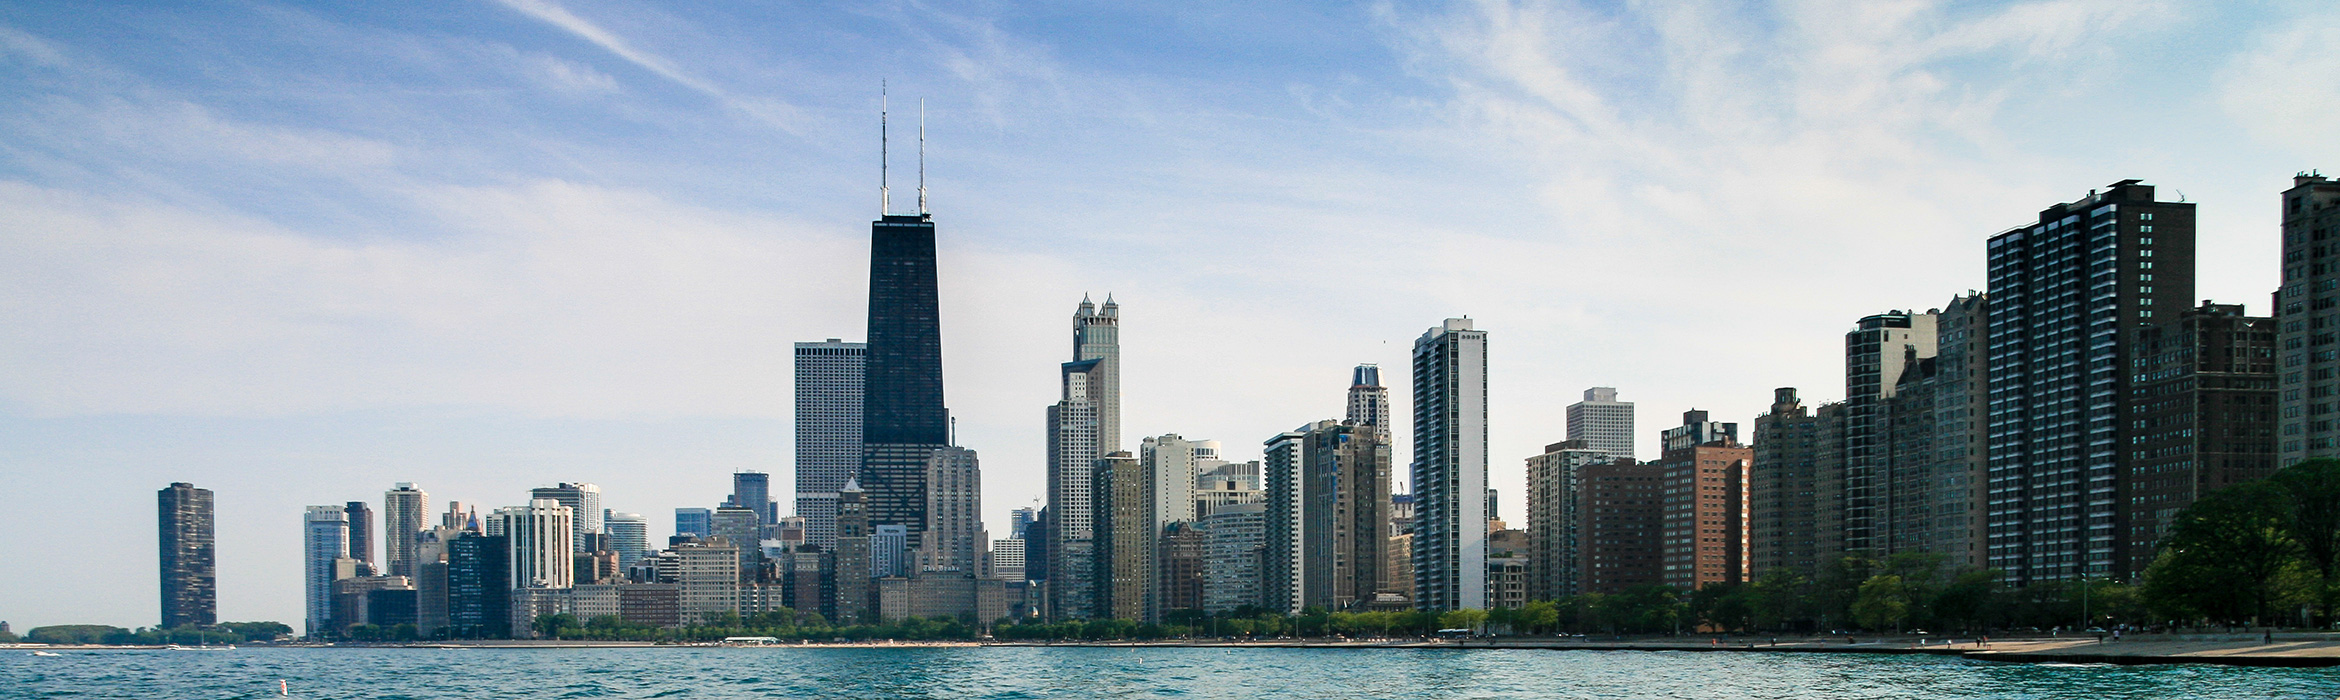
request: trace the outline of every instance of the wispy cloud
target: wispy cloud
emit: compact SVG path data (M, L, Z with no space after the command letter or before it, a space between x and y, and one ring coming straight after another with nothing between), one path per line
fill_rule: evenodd
M554 0L497 0L504 6L572 34L632 64L677 84L708 96L733 109L785 131L797 132L799 112L796 108L776 98L737 95L684 69L665 57L637 47L619 35L574 13Z

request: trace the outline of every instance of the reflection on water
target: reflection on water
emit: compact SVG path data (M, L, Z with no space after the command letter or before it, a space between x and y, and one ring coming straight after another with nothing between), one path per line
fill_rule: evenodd
M1352 698L1507 700L1537 698L2081 698L2087 700L2163 698L2331 698L2340 695L2340 672L2322 669L2266 669L2199 666L2091 666L2000 664L1930 656L1521 650L1303 649L997 647L993 648L741 649L242 649L232 652L69 652L54 658L0 650L0 698L274 698L282 678L294 697L399 700L434 698L1227 698L1245 700Z

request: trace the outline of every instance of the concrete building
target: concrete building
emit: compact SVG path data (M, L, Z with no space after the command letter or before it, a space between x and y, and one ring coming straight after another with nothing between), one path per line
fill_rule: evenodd
M1487 600L1491 608L1519 609L1524 607L1532 598L1529 592L1534 564L1532 557L1524 554L1489 557Z
M2313 172L2296 175L2292 187L2281 194L2282 285L2275 297L2281 358L2279 406L2280 438L2276 465L2287 466L2310 459L2340 457L2340 423L2336 423L2335 397L2340 397L2340 348L2334 348L2335 334L2340 332L2340 286L2340 246L2332 243L2340 229L2340 183Z
M1346 412L1343 422L1351 425L1371 427L1379 431L1381 441L1386 445L1391 427L1391 410L1388 390L1381 382L1378 365L1368 363L1359 365L1353 370L1352 383L1348 391Z
M1154 579L1156 594L1151 606L1155 620L1172 611L1203 609L1208 540L1205 532L1195 522L1175 522L1166 527L1160 536L1158 562Z
M985 537L981 514L981 474L978 454L973 450L954 446L936 450L930 458L927 477L928 493L926 536L918 558L916 573L953 572L967 577L978 574L978 557Z
M565 589L574 586L574 515L569 507L551 499L532 499L528 505L499 508L493 514L508 542L510 568L509 589Z
M678 615L685 624L702 624L712 615L738 612L741 581L737 545L719 537L702 542L680 544L671 548L673 571L662 578L678 587Z
M2078 200L2042 209L2036 222L1995 235L1988 241L1988 290L1989 458L1987 564L2004 572L2012 585L2119 575L2125 547L2119 498L2125 444L2134 436L2124 410L2132 393L2130 363L2137 355L2135 331L2170 318L2193 306L2194 294L2194 204L2156 201L2153 186L2126 179Z
M831 597L823 607L830 620L843 624L870 621L874 601L871 581L875 571L872 554L872 531L865 494L856 480L850 478L839 492L838 539L834 555L827 563L833 568L825 576Z
M569 540L574 552L597 551L604 530L602 519L604 511L601 504L601 492L597 485L589 483L564 483L551 487L540 487L531 490L531 500L549 500L570 509L572 533Z
M1892 528L1896 521L1890 501L1892 441L1886 406L1894 397L1899 377L1919 363L1935 356L1937 315L1896 311L1864 317L1845 335L1847 397L1845 401L1842 526L1844 552L1880 558L1891 554Z
M346 557L349 551L349 523L344 506L308 506L304 515L304 587L306 598L305 634L313 638L327 634L333 630L333 582L337 580L335 562Z
M752 581L753 574L761 565L762 553L757 545L761 538L761 516L750 508L727 504L715 509L712 518L712 537L722 538L733 544L735 553L740 559L738 570Z
M1749 580L1761 579L1770 570L1784 569L1808 581L1817 579L1823 563L1834 561L1842 552L1843 403L1824 404L1815 411L1806 407L1794 387L1776 388L1772 408L1754 422L1755 440L1748 477L1749 505Z
M413 578L417 593L416 620L417 633L425 638L432 638L451 625L452 584L450 560L451 543L464 534L463 530L441 526L419 532L414 550L413 567L416 572Z
M1665 510L1665 472L1661 466L1621 458L1609 463L1581 467L1580 542L1581 593L1617 594L1638 585L1661 583Z
M1410 472L1417 512L1411 539L1416 607L1426 611L1485 608L1488 509L1487 336L1466 318L1453 318L1429 330L1415 342L1413 350L1414 458Z
M1136 454L1141 468L1155 481L1151 489L1156 501L1151 509L1154 519L1152 526L1158 533L1174 522L1190 522L1196 519L1195 504L1197 481L1198 441L1189 441L1176 433L1142 439ZM1216 455L1214 450L1206 450L1201 453Z
M1098 504L1092 492L1095 464L1106 453L1100 450L1099 407L1094 395L1106 380L1101 359L1090 357L1061 365L1062 399L1048 409L1049 457L1046 551L1048 594L1052 619L1086 618L1094 613L1099 601L1092 572L1097 568L1095 514ZM1076 332L1076 347L1086 347L1081 335ZM1077 314L1076 325L1084 318Z
M1100 455L1122 450L1120 423L1121 416L1120 373L1118 333L1118 306L1110 294L1102 306L1092 307L1086 294L1076 311L1074 322L1074 361L1096 360L1098 366L1091 374L1087 395L1096 406L1098 451Z
M660 628L676 627L682 625L681 608L681 588L679 584L665 583L637 583L618 587L619 599L619 616L626 622Z
M1617 401L1617 389L1610 387L1594 387L1585 390L1582 401L1568 406L1566 415L1568 439L1584 441L1587 449L1599 451L1613 458L1635 459L1635 408L1633 403Z
M1391 494L1392 449L1380 440L1384 432L1374 427L1327 421L1309 424L1267 442L1265 460L1269 491L1267 589L1271 597L1290 600L1291 613L1314 607L1347 611L1374 600L1375 594L1394 590L1385 579L1390 525L1387 508Z
M1097 527L1096 566L1093 577L1098 600L1093 615L1102 619L1150 620L1147 606L1153 586L1157 534L1153 528L1153 481L1133 455L1125 451L1109 453L1097 462L1091 490L1096 502L1093 520Z
M835 547L838 491L860 468L867 345L832 338L822 342L799 342L794 344L795 372L795 514L806 519L806 542L827 549Z
M1741 583L1747 581L1748 517L1748 470L1753 458L1752 450L1736 441L1736 423L1712 423L1704 411L1685 411L1683 426L1666 430L1664 440L1670 446L1658 464L1664 475L1662 581L1685 591L1715 584ZM1707 438L1703 443L1683 444L1690 436Z
M415 550L418 537L427 529L430 512L428 494L411 482L399 482L384 494L383 535L386 570L390 575L413 577L417 575Z
M2133 361L2129 418L2133 432L2121 499L2127 551L2124 576L2138 577L2154 559L2158 545L2180 511L2202 495L2227 486L2268 476L2276 470L2277 330L2275 319L2245 316L2242 305L2204 304L2140 332Z
M1002 580L1025 580L1026 568L1025 540L1014 538L992 540L989 560L991 565L985 577Z
M1527 459L1528 521L1526 554L1530 562L1526 595L1539 600L1558 600L1578 593L1580 581L1580 495L1583 467L1609 462L1613 457L1581 440L1572 439L1546 446L1544 453Z
M1204 608L1215 613L1224 613L1246 605L1266 606L1262 583L1264 579L1263 563L1266 558L1266 504L1256 502L1230 505L1214 509L1202 520L1205 542Z
M1887 553L1918 552L1941 554L1948 569L1979 568L1985 566L1987 455L1987 367L1982 342L1987 333L1985 300L1979 293L1955 297L1948 306L1923 315L1934 319L1936 354L1920 358L1911 350L1896 381L1896 393L1885 402L1890 466L1886 476Z
M216 606L216 550L213 493L184 482L176 482L158 491L158 570L160 578L160 627L167 629L185 626L209 626L217 623Z

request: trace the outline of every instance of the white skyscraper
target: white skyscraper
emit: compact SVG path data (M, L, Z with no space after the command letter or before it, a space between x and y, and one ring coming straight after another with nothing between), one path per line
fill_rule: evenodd
M306 597L306 634L314 637L332 628L333 583L336 578L335 561L346 556L349 545L349 525L344 506L308 506L304 518L304 589Z
M385 493L385 506L383 512L383 537L385 545L386 567L389 575L414 577L419 575L416 568L416 549L418 538L428 526L427 522L430 510L428 495L413 483L401 482Z
M573 587L575 543L574 511L554 499L532 499L529 505L499 508L493 518L501 524L502 534L507 537L510 573L508 583L510 589L564 589Z
M599 486L589 483L560 483L554 487L542 487L531 490L531 499L551 500L570 509L572 533L568 540L577 552L591 551L592 537L603 534L601 495Z
M1361 364L1354 369L1352 385L1348 391L1347 408L1344 422L1354 425L1375 427L1381 436L1388 436L1391 422L1388 391L1381 383L1378 366L1373 364Z
M1099 455L1121 450L1118 327L1118 306L1109 294L1106 302L1093 310L1086 295L1075 315L1075 360L1098 360L1096 378L1092 383L1090 397L1097 407Z
M1617 390L1612 387L1595 387L1585 390L1582 401L1568 406L1566 413L1568 439L1583 441L1587 449L1595 450L1613 458L1634 458L1634 424L1635 408L1632 402L1617 401Z
M832 339L821 342L801 342L794 344L795 370L795 515L805 518L807 543L833 550L836 536L837 492L858 472L862 456L863 414L867 345Z
M1095 612L1099 596L1095 581L1097 543L1094 519L1093 477L1099 460L1118 442L1118 329L1117 306L1109 299L1101 311L1085 297L1075 314L1074 360L1061 365L1061 400L1048 408L1049 449L1047 531L1048 599L1056 619L1086 618Z
M1158 535L1172 522L1191 522L1195 520L1194 501L1198 457L1205 451L1215 457L1216 449L1197 450L1198 442L1186 440L1175 433L1142 439L1138 454L1141 468L1153 478L1154 505L1152 509L1155 515L1154 532Z
M1487 336L1467 318L1452 318L1430 329L1415 342L1413 350L1414 459L1411 470L1416 510L1412 546L1417 608L1429 611L1485 608L1488 547L1488 495Z

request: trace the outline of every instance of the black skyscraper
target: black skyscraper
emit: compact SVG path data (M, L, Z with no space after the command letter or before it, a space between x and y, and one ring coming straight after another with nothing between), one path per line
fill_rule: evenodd
M500 638L510 636L509 601L509 566L508 537L467 534L449 543L448 567L449 621L453 636L461 638Z
M372 575L380 570L375 564L373 545L373 518L372 511L368 503L363 501L350 501L344 505L349 524L349 539L348 556L365 563L364 568L370 572L361 575Z
M188 483L174 483L158 492L159 516L158 520L161 608L161 628L173 628L187 625L208 626L216 623L216 577L213 494L210 490L196 488Z
M863 425L863 460L859 483L868 492L871 524L899 524L910 530L910 546L916 546L925 523L925 468L932 451L949 443L948 413L944 406L936 275L935 230L930 215L885 215L873 222Z

